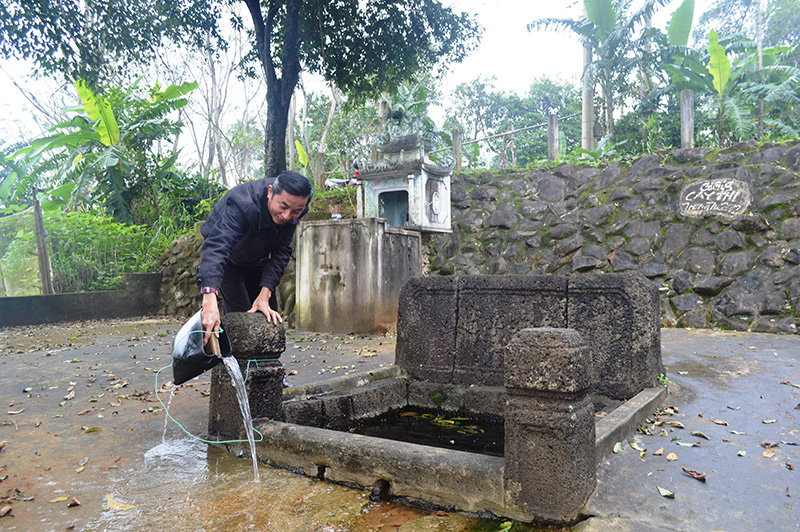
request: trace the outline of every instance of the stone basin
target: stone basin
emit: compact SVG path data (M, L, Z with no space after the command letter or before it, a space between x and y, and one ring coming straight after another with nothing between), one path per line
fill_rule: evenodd
M247 371L251 409L264 439L256 445L259 459L312 477L371 490L377 495L419 506L464 511L547 525L568 526L580 521L582 508L595 485L595 465L652 413L666 396L666 388L656 385L661 368L658 290L638 274L588 274L575 278L537 277L420 278L409 281L401 294L395 367L350 377L321 386L299 387L280 393L284 370L277 361L284 346L263 345L262 354L237 356ZM373 418L393 409L437 408L446 413L474 413L502 417L505 421L505 457L496 457L341 432L353 420ZM220 367L213 374L208 433L221 440L240 433L241 423ZM255 327L275 327L249 314L242 323L222 322L237 354L237 329L250 338L271 336L252 333ZM595 405L604 400L623 404L603 417L596 416Z

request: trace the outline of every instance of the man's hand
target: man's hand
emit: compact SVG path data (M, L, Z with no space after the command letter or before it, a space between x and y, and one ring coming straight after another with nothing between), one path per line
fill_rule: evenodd
M216 294L212 293L204 293L203 298L201 320L204 331L214 331L215 336L219 337L218 331L219 331L221 324L217 298ZM203 343L206 344L210 338L212 332L206 332L203 336Z
M261 291L254 302L252 307L247 313L253 313L260 311L265 315L268 322L277 324L283 322L281 315L269 306L269 302L272 292L268 287L262 287Z

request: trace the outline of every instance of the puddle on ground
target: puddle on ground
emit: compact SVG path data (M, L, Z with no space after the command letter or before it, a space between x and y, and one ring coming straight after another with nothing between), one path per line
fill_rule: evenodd
M301 476L284 470L262 467L260 481L255 481L249 462L219 448L187 438L166 441L146 451L139 467L120 473L115 486L109 494L115 503L135 505L128 510L112 510L107 502L98 518L90 520L82 530L103 532L162 531L180 532L299 531L319 531L392 530L431 513L394 504L369 502L369 493Z

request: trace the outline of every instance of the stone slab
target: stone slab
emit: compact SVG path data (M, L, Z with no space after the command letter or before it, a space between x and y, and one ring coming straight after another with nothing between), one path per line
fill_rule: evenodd
M453 377L453 383L469 385L503 386L504 348L516 332L526 328L539 327L566 327L567 278L551 276L467 276L459 279L458 306L458 317Z
M456 348L456 337L458 298L458 279L454 277L428 277L410 279L400 291L397 328L396 364L404 369L414 379L443 383L451 382Z
M570 276L567 303L567 322L569 327L576 330L586 339L592 354L593 376L592 392L618 399L628 399L644 388L653 386L663 371L661 358L659 294L657 288L638 272L614 274L591 274Z

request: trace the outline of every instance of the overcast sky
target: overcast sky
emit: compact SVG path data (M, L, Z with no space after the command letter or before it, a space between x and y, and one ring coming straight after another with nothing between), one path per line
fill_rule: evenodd
M455 65L445 80L443 90L446 95L460 83L468 82L480 76L496 77L495 88L524 95L533 81L543 75L577 82L581 73L582 50L574 35L568 32L541 31L533 33L527 31L527 24L544 17L579 18L582 14L582 3L574 0L448 0L443 2L459 11L475 14L484 31L481 46L461 64ZM5 73L0 72L0 129L6 141L16 138L25 133L39 135L39 131L26 124L25 119L30 113L30 105L13 85ZM680 0L673 0L667 7L660 10L661 15L654 24L663 28L672 12L680 5ZM15 62L2 62L3 68L14 76L19 83L26 83L24 72ZM712 1L708 0L696 0L695 20ZM48 98L47 90L41 90L37 97Z

